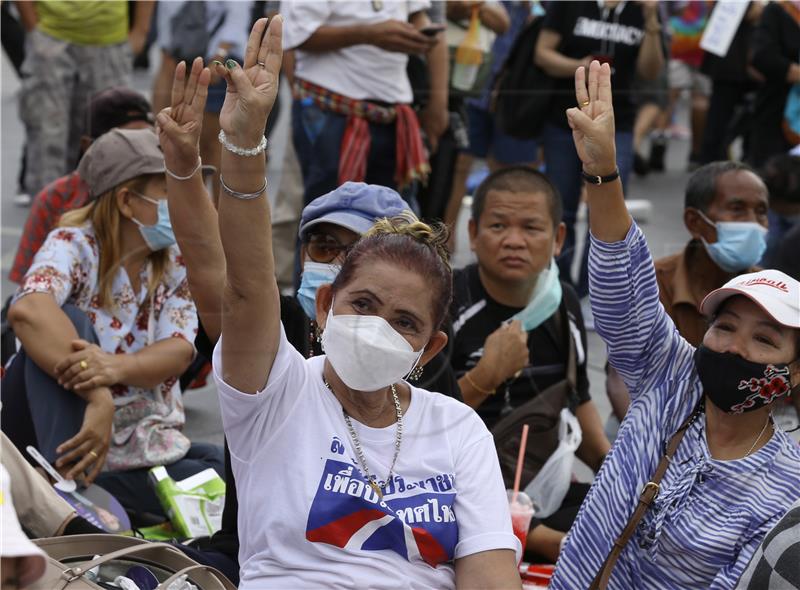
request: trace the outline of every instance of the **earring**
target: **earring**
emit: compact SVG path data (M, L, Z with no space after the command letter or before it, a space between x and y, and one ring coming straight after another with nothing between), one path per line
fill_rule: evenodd
M417 381L422 377L423 373L424 370L422 366L418 366L413 369L409 375L408 379L411 381Z

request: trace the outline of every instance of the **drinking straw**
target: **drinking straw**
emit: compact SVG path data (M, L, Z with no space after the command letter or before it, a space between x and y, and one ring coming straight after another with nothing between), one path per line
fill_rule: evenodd
M516 468L512 499L512 503L516 502L519 489L522 472L522 468L526 446L529 428L529 424L524 424L522 432L519 453Z

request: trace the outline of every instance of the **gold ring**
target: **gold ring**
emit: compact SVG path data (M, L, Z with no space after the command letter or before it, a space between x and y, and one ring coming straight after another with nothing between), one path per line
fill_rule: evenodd
M81 369L84 370L88 369L88 364L86 360L81 360L79 364L80 364Z
M94 450L90 450L88 453L96 459L100 458L99 457L99 456Z
M589 102L591 101L587 100L581 103L582 108L583 107L587 106L591 103Z

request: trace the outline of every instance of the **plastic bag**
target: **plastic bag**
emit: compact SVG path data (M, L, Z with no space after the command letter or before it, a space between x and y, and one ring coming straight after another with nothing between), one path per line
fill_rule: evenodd
M536 507L536 517L542 519L548 517L558 510L568 490L571 481L575 452L582 442L582 433L578 420L569 409L563 408L560 415L559 434L559 444L555 451L545 463L537 474L524 490L533 500Z

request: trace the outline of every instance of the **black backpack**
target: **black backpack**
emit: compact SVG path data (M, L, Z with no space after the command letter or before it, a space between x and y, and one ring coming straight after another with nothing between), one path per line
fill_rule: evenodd
M520 139L531 139L539 135L548 117L555 80L534 64L534 52L544 18L539 16L529 23L518 35L497 78L494 91L494 111L497 122L502 130L507 134Z

